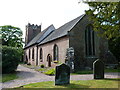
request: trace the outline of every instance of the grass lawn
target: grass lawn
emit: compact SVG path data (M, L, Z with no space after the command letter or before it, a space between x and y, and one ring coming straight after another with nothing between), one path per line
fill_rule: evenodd
M70 85L56 85L55 87L54 82L54 81L41 82L37 83L33 83L26 85L25 85L21 87L17 87L20 88L118 88L118 83L120 83L120 79L104 79L102 80L84 80L74 81L70 81Z
M2 76L2 80L0 80L0 81L5 82L16 79L19 77L15 74L17 73L12 73L10 74L3 74Z
M71 73L71 75L84 74L93 74L93 70L83 70L85 71L80 71L73 73ZM120 69L105 69L105 73L108 72L120 72Z
M55 73L55 70L52 68L40 68L40 66L27 65L23 64L22 65L29 68L34 69L37 71L41 72L45 74L50 75ZM85 74L93 74L93 70L85 70L81 71L78 71L74 73L71 73L71 75ZM120 67L117 69L105 69L105 72L120 72Z

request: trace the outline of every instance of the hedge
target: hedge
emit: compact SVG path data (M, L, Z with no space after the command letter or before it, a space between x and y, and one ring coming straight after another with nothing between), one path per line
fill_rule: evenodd
M18 65L20 61L21 54L20 49L14 47L2 46L1 48L0 46L0 50L2 47L2 73L9 73L14 72L17 68Z

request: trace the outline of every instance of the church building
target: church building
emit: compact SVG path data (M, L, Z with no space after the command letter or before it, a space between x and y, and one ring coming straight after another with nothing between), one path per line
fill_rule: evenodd
M104 60L104 55L107 50L108 52L108 44L107 40L98 36L96 32L93 31L92 22L93 21L90 21L88 16L86 15L82 15L72 20L67 23L56 29L53 25L48 26L45 30L41 31L41 24L40 26L28 23L28 24L26 27L25 46L24 50L25 60L26 62L31 64L32 65L40 65L44 64L47 67L55 67L59 62L61 63L65 63L66 53L67 49L71 47L74 49L74 65L75 69L85 69L83 68L88 67L92 68L93 64L94 61L98 58L100 58Z

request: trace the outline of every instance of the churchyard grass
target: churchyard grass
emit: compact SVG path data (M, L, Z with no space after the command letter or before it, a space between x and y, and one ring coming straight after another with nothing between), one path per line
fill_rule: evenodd
M3 74L2 76L2 80L0 80L0 81L5 82L16 79L19 77L15 74L17 73L11 73L9 74Z
M54 68L49 68L43 67L45 68L40 68L40 66L27 65L23 64L22 65L29 68L34 69L37 71L41 72L45 74L45 72L47 72L52 71L50 70ZM78 71L74 73L71 73L71 75L85 74L93 74L93 70L81 70L83 71ZM105 69L105 72L120 72L120 67L117 69L111 69L109 68L110 69ZM55 70L53 70L54 72L52 73L55 73ZM49 75L48 73L47 75Z
M37 83L33 83L26 85L25 85L21 87L17 87L20 88L118 88L118 83L120 83L120 79L101 79L99 80L82 80L74 81L70 81L70 84L66 85L55 85L55 82L53 81L41 82Z
M71 75L84 74L93 74L93 70L81 70L83 71L78 71L74 73L71 73ZM105 69L105 73L114 72L120 72L120 69Z

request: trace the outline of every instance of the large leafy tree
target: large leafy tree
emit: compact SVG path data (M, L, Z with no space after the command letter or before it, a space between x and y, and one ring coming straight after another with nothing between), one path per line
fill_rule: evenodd
M119 45L120 43L120 2L84 2L87 3L90 7L90 9L85 12L87 13L85 14L90 15L90 20L94 21L93 22L93 26L95 31L97 31L99 35L108 39L109 41L109 48L119 61L120 59L120 55L119 57L120 53L119 51L120 49Z
M2 35L2 45L7 45L8 46L22 48L23 47L23 43L22 36L23 34L20 28L9 25L4 25L6 26L0 26L0 31Z
M6 26L0 26L0 31L1 35L0 33L0 38L2 42L2 46L3 45L0 49L2 49L2 56L3 58L2 63L0 60L0 67L2 67L3 72L1 73L10 73L16 70L16 69L18 65L20 60L22 60L23 52L23 44L22 35L23 35L21 30L20 28L9 25L4 25ZM9 67L10 66L12 67Z
M98 34L107 38L107 39L116 38L120 37L120 2L87 2L90 7L91 7L90 9L86 11L86 14L90 15L90 21L91 19L94 23L93 22L94 30L101 33ZM102 28L102 32L101 30Z

